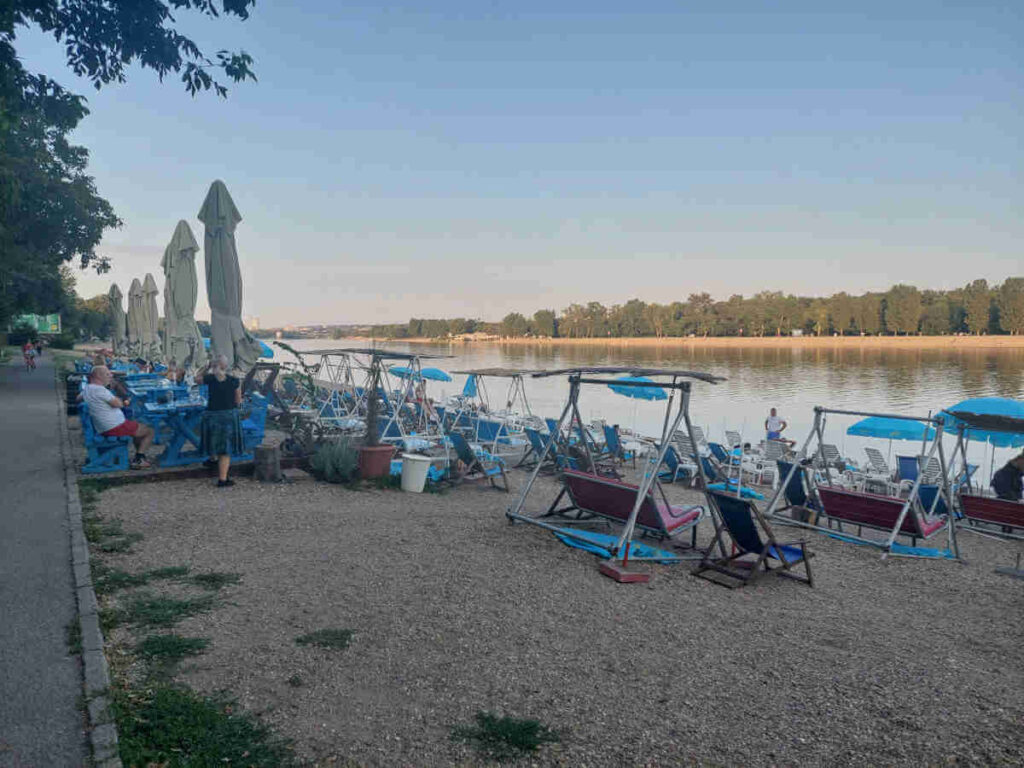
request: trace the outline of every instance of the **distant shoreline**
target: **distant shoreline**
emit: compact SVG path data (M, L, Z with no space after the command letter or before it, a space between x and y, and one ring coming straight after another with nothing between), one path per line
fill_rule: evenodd
M968 350L1001 349L1011 350L1024 349L1024 335L986 335L978 336L809 336L800 337L780 336L751 337L631 338L506 338L499 339L445 340L424 338L380 339L365 337L347 337L342 340L379 343L444 344L455 346L498 345L535 346L592 346L694 348L783 349L823 349L827 348L913 350L951 349Z

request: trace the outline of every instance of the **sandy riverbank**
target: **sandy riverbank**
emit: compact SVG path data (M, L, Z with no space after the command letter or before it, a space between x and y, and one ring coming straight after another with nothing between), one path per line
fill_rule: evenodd
M920 350L1024 350L1024 335L1012 336L906 336L784 337L768 336L764 337L648 338L539 339L535 338L509 338L489 340L452 340L448 342L435 339L415 338L392 340L396 343L429 344L450 343L455 346L492 345L513 345L645 347L764 349L845 349ZM368 343L372 339L360 337L338 340L341 347L346 342ZM391 340L374 339L375 343L385 343Z
M1024 739L1024 664L1020 582L993 574L993 565L1010 563L1020 545L963 536L966 563L879 559L878 553L811 533L816 587L773 578L734 593L689 575L688 566L657 566L650 586L620 586L598 575L595 556L567 548L541 529L508 525L502 512L513 497L481 487L463 487L438 496L355 490L310 481L274 486L243 479L227 493L206 479L114 488L103 493L102 513L145 537L126 554L96 555L109 566L136 571L173 565L239 573L242 582L225 589L214 610L182 621L178 633L211 640L207 652L182 665L181 679L203 692L229 688L245 708L294 741L298 754L312 765L481 765L471 749L450 739L452 727L470 722L479 709L538 719L559 731L562 741L516 764L545 766L1017 764ZM352 629L352 645L343 652L299 647L295 637L322 628ZM115 660L138 639L126 628L108 636L108 656ZM555 492L553 480L544 479L530 507L543 509ZM700 501L692 491L669 486L672 501ZM127 589L110 598L116 604L130 598ZM708 540L711 525L701 523L701 539ZM513 489L526 474L512 472Z

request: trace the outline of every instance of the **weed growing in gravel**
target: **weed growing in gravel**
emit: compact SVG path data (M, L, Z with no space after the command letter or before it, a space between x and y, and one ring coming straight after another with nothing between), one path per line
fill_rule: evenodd
M321 629L295 638L295 642L300 646L313 645L319 647L342 650L348 647L354 632L346 629Z
M97 594L108 594L121 589L143 586L154 580L181 579L188 575L189 569L185 566L174 566L155 569L137 574L133 574L126 571L97 564L94 568L94 586Z
M114 628L118 626L121 622L121 614L116 610L112 608L101 608L98 615L101 630L105 636Z
M273 735L271 731L248 714L236 712L236 703L225 698L206 697L186 689L162 685L142 691L115 691L111 701L119 735L121 761L126 765L203 766L241 765L262 768L283 768L295 764L289 743Z
M224 572L208 572L210 573L197 574L190 579L195 584L206 589L213 590L218 590L228 585L238 583L241 579L241 575L236 573Z
M167 677L173 672L177 664L186 657L199 655L208 645L208 640L201 638L191 638L173 634L148 636L135 646L136 654L151 664L153 674L158 677Z
M377 490L396 490L401 489L401 476L387 475L373 478L363 481L371 487Z
M82 652L82 639L80 623L76 617L65 626L66 636L66 642L68 649L70 655L80 655Z
M185 618L211 609L213 605L213 598L209 596L197 598L178 599L156 596L142 596L131 601L118 617L120 623L125 623L137 626L162 627L170 627Z
M287 682L290 686L294 687L298 687L303 686L304 682L298 674L294 674L288 678Z
M97 544L96 547L100 552L111 554L116 553L125 553L130 551L132 545L144 538L142 534L138 533L129 533L122 536Z
M535 719L519 719L508 717L499 717L492 713L480 711L475 716L476 724L471 726L456 726L452 732L452 739L474 743L478 750L488 757L500 761L519 757L526 753L538 750L545 743L554 743L560 740L556 733Z

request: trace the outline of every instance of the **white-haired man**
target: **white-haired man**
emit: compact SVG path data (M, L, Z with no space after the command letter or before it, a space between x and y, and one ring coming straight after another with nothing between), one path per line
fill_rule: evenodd
M92 367L83 395L83 400L87 406L96 432L108 437L128 436L132 438L136 452L135 457L131 464L131 469L142 469L152 466L144 454L154 439L154 430L149 426L132 420L126 419L121 409L130 403L130 399L126 398L122 400L108 389L113 377L109 368L103 365Z

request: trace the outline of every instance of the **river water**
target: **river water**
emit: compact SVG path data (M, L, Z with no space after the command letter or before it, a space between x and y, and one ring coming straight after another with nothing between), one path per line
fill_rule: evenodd
M1024 350L904 350L832 348L813 349L701 348L660 346L579 346L475 344L404 345L396 342L387 348L450 357L425 363L450 371L491 367L547 369L586 365L638 365L704 371L727 379L716 385L694 382L691 410L693 422L704 427L710 440L723 440L725 428L740 431L745 440L760 441L767 412L774 405L789 425L785 435L802 443L813 424L813 406L922 416L970 397L997 396L1024 399ZM604 387L585 387L579 403L585 419L600 417L652 436L660 433L665 403L629 400ZM889 455L919 453L920 443L873 441L844 434L854 417L830 416L826 434L827 441L837 444L846 456L863 462L863 446L873 443ZM527 379L527 392L534 414L557 417L569 393L565 378ZM366 345L362 342L322 340L294 340L290 346L313 353L306 362L314 362L316 350ZM430 382L428 393L436 400L460 392L466 377L452 373L452 383ZM504 406L505 381L494 379L485 382L492 407ZM988 472L993 455L980 445L971 445L970 457ZM994 458L997 468L1011 452L996 450ZM291 357L279 351L279 359Z

